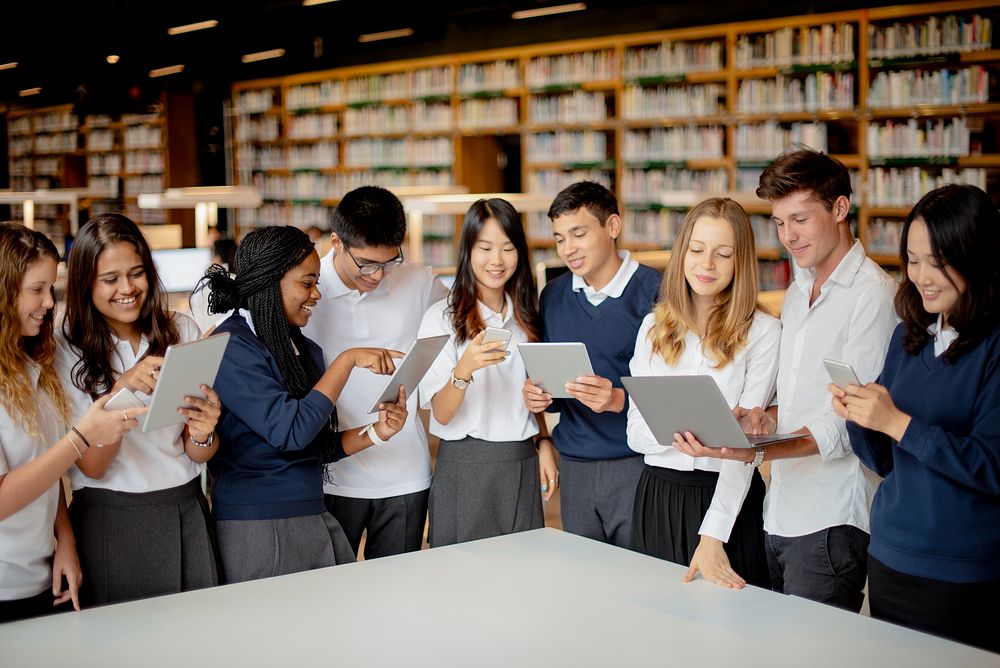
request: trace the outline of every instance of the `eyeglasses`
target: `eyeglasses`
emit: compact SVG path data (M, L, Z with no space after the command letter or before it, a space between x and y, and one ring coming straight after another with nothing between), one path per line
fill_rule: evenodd
M363 264L358 262L345 243L344 249L358 268L361 275L366 276L370 276L380 271L387 273L404 262L402 247L398 247L398 256L386 262L380 263L370 262Z

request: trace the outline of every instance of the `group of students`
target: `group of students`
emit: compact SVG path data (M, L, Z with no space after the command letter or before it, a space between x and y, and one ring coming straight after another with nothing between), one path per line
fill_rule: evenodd
M798 267L778 321L758 303L754 234L745 210L729 199L710 198L689 211L663 275L616 248L623 226L614 194L596 183L578 182L559 193L549 211L557 252L570 271L536 291L520 214L504 199L480 199L467 212L459 239L455 283L449 292L428 268L404 261L405 214L396 196L370 185L345 194L332 217L331 251L320 258L307 234L292 227L259 227L244 238L229 269L214 265L203 280L210 312L229 315L214 328L231 336L216 382L183 410L187 424L146 434L131 432L143 410L104 411L108 395L123 387L150 394L166 347L201 335L189 317L169 312L148 249L136 226L122 215L101 215L82 228L68 261L65 321L53 327L56 250L44 236L15 224L0 227L0 253L15 260L3 267L0 332L0 619L22 618L56 605L106 603L352 562L364 536L366 559L421 549L426 517L431 547L542 527L542 503L559 489L564 530L689 566L688 574L736 589L748 583L859 611L867 579L872 615L1000 651L982 608L1000 592L1000 537L991 529L1000 517L1000 269L1000 215L985 193L971 186L946 186L923 197L906 220L900 256L906 270L900 286L868 257L847 226L851 185L844 165L822 153L800 150L781 155L763 172L757 194L771 202L780 240ZM659 444L622 388L623 375L711 375L748 433L799 433L801 438L751 449L705 447L689 432ZM585 342L594 372L565 385L570 399L554 399L528 379L517 342ZM449 339L415 392L368 414L367 405L414 339L441 334ZM830 385L823 358L849 362L864 385ZM430 432L441 439L434 473L417 406L430 410ZM74 489L69 514L57 480L68 468ZM511 331L510 343L483 341L487 326ZM211 512L198 480L207 461ZM542 418L545 411L561 414L552 436ZM772 462L767 492L757 467Z

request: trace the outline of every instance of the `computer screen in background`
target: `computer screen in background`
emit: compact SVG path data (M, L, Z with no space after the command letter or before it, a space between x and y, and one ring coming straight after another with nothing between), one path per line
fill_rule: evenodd
M211 249L205 248L183 248L177 249L151 250L152 256L164 288L168 293L187 292L192 291L210 264L212 259Z

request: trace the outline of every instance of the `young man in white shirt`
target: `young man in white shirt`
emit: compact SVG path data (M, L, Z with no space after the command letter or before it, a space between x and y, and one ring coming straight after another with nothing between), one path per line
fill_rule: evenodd
M764 518L768 564L773 589L859 612L866 580L870 506L880 480L860 463L850 447L845 422L834 414L827 386L830 381L822 360L828 358L850 363L861 382L872 382L880 373L892 331L897 321L892 305L897 283L867 256L859 241L853 239L848 222L851 188L848 169L830 156L807 149L781 155L762 173L757 195L772 202L772 217L783 245L801 270L787 290L781 315L782 331L777 382L777 406L737 412L749 432L802 433L802 438L751 449L705 448L690 436L674 444L692 456L713 456L742 460L752 467L773 460Z
M363 186L345 194L331 218L331 250L321 260L319 285L323 296L303 332L322 347L327 364L348 348L359 346L381 346L405 352L414 343L425 310L448 293L428 267L404 262L402 247L407 225L402 204L390 191L374 186ZM408 399L410 414L404 428L387 441L329 465L325 499L329 511L338 519L356 554L363 534L367 532L364 557L369 559L421 549L431 477L431 467L426 434L416 410L416 393ZM342 393L336 407L341 428L362 429L378 418L365 413L385 383L386 378L366 373L353 373Z

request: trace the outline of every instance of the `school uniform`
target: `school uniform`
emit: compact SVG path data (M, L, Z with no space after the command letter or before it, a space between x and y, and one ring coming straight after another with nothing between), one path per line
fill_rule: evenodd
M554 445L560 454L560 505L563 528L572 533L623 547L629 546L635 489L643 467L642 459L628 445L626 435L626 412L595 412L576 399L554 399L547 412L560 412L560 420L553 432ZM622 388L621 377L630 375L629 364L634 352L636 334L642 321L656 302L662 275L654 269L637 263L628 252L621 252L622 264L613 279L599 291L586 284L583 278L567 272L550 282L542 291L540 302L544 342L583 342L586 346L594 373L609 380L615 388Z
M513 315L514 308L509 296L505 295L505 315L493 311L478 301L477 306L484 325L511 330L510 356L501 363L477 370L453 419L445 425L435 419L432 407L433 396L451 381L453 369L471 342L457 343L446 298L432 305L423 318L419 332L419 338L444 334L452 336L419 385L420 405L431 412L429 430L441 439L429 502L429 543L435 547L538 528L544 526L539 479L539 465L532 439L538 432L537 420L524 405L521 392L527 374L516 344L528 341L528 337Z
M415 391L407 400L409 415L402 429L384 444L375 445L329 465L324 491L327 508L340 522L354 550L358 550L363 533L367 532L365 546L366 560L421 549L432 472L426 433L417 411L417 395ZM428 308L447 294L447 290L427 267L405 262L386 274L375 291L364 292L348 287L337 273L333 263L335 251L331 250L321 261L319 285L323 297L317 304L303 333L321 345L327 366L343 352L354 347L379 347L406 352L417 337L422 317ZM357 371L351 374L337 402L337 412L340 428L357 430L378 419L378 415L366 412L385 384L385 377L363 371Z
M77 466L69 469L73 492L70 514L84 577L81 599L89 604L106 604L191 590L219 584L214 533L200 479L203 466L186 457L182 423L144 434L138 427L125 435L114 459L101 479L88 478ZM74 368L82 354L59 333L57 339L56 366L77 420L91 407L94 397L74 386ZM114 350L110 364L116 376L130 369L146 355L149 341L143 336L135 353L128 341L112 336ZM200 331L191 317L175 312L171 316L179 331L181 343L200 339ZM150 396L136 393L148 405Z
M59 482L17 512L0 522L0 622L35 616L52 610L52 559L56 545L53 531L59 498ZM38 384L40 367L30 361L24 369L36 400L39 436L32 436L0 405L0 477L40 456L61 437L58 414L48 396Z
M690 457L669 444L658 443L634 403L629 400L627 435L629 447L643 455L645 465L637 487L632 524L632 549L685 566L689 565L702 534L723 541L733 569L751 584L771 588L764 547L763 510L764 484L756 468L735 461ZM647 315L639 330L629 371L634 376L709 375L716 381L730 408L768 405L773 397L780 337L780 321L758 310L753 318L744 347L738 351L733 360L721 368L704 353L699 335L689 330L684 337L684 349L676 363L667 364L660 353L653 352L649 335L655 324L655 313Z

